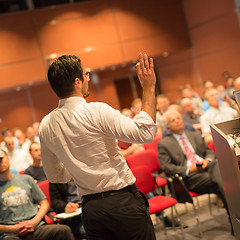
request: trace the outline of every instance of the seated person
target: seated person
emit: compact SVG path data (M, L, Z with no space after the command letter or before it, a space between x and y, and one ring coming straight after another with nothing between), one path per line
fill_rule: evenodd
M64 225L62 226L56 224L46 225L42 220L49 208L49 204L41 190L34 181L32 177L25 175L12 175L10 168L9 159L6 153L2 150L0 150L0 239L16 240L21 239L30 240L34 239L39 240L50 240L54 239L59 240L74 240L70 227Z
M35 182L39 182L43 181L47 179L45 173L43 169L41 157L41 153L40 144L39 142L33 142L30 144L29 151L31 156L33 160L33 161L32 165L27 168L24 172L24 174L27 174L33 177L35 181Z
M177 111L182 115L182 110L180 105L176 103L171 103L168 108L167 110L169 110L173 109ZM188 131L196 131L196 129L192 126L193 125L189 123L184 121L184 129ZM165 126L162 131L162 138L164 138L166 136L171 135L171 133L166 126ZM166 123L164 119L165 125Z
M78 196L77 193L77 188L74 182L69 182L67 183L50 183L49 188L50 197L51 201L52 207L56 213L60 213L64 212L67 213L71 213L81 206L81 201ZM69 226L74 234L76 236L82 239L82 238L87 239L86 233L83 226L82 222L81 215L65 219L60 219L60 224L65 224Z
M7 148L7 153L10 160L10 165L11 167L19 172L24 170L32 164L32 158L29 153L29 152L23 149L16 149L15 146L14 138L12 137L5 137L4 139L6 150Z
M212 136L210 130L210 125L224 121L231 120L239 116L238 112L234 109L230 107L227 107L219 106L220 100L218 91L214 88L210 89L208 89L205 94L205 98L208 102L210 106L210 109L205 112L201 117L200 119L202 135L203 136L206 143L208 144L212 142L213 142ZM230 101L229 97L227 99Z
M183 113L183 119L184 123L188 123L192 125L196 130L201 131L200 117L201 115L197 113L196 112L193 104L191 99L189 98L184 98L182 99L181 99L180 103Z
M215 193L221 198L227 211L228 209L226 201L220 173L217 160L216 160L214 152L208 148L204 140L199 132L191 132L185 131L183 121L180 113L175 110L168 110L164 115L166 121L166 125L171 134L158 142L158 157L163 170L167 176L173 176L176 174L182 176L188 190L191 191L202 194L207 193ZM202 164L199 166L195 163Z

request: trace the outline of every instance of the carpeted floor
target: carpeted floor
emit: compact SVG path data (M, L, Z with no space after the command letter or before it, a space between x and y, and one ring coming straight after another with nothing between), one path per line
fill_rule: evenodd
M200 238L197 222L194 213L191 209L186 213L184 204L177 204L182 206L179 206L177 208L180 215L180 220L188 225L188 228L183 229L184 234L184 239L187 240L236 240L235 236L232 236L230 232L231 230L227 215L225 209L216 207L216 204L212 204L212 217L210 214L208 206L204 199L200 201L200 206L197 211L203 232L203 236L204 237ZM176 232L172 229L167 229L165 236L163 227L162 222L159 223L155 220L153 215L153 221L155 228L157 240L178 240L183 239L183 235L180 229L176 229ZM182 210L184 206L184 211Z

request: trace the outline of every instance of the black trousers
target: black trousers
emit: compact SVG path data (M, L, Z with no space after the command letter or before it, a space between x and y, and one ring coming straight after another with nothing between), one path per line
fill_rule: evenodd
M206 193L214 193L218 195L221 199L228 214L230 224L232 225L229 211L222 182L221 175L218 164L217 159L216 161L210 162L206 170L206 171L194 173L187 177L184 181L186 185L189 190L194 192L203 194Z
M226 202L225 197L224 189L223 188L221 176L217 160L212 162L211 161L205 171L201 172L198 172L191 174L184 179L184 181L188 189L191 191L199 193L214 193L218 194L222 199L223 197L223 201Z
M154 229L148 210L148 206L147 201L137 188L129 192L119 192L119 194L114 195L99 199L93 200L95 199L85 202L83 200L82 211L83 211L82 218L85 230L90 240L156 240Z

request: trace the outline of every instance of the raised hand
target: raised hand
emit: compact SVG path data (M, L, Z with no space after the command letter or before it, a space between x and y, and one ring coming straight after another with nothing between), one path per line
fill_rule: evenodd
M144 89L146 88L155 89L156 79L154 68L154 65L153 60L151 57L148 61L148 57L147 54L145 54L139 53L139 61L136 65L137 74L142 87Z

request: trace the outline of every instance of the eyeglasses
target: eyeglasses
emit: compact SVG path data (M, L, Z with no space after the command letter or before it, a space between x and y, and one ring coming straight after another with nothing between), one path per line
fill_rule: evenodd
M90 78L90 74L92 74L90 72L86 72L85 75L86 76Z

